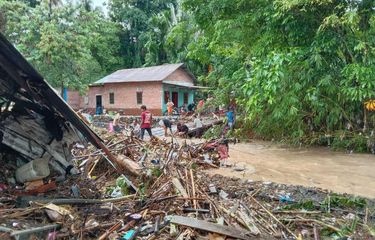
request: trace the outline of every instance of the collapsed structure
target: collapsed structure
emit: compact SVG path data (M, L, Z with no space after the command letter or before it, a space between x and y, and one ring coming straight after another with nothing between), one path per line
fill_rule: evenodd
M100 139L76 114L57 94L42 77L22 56L6 39L3 35L0 34L0 138L0 162L12 159L17 161L17 165L21 165L35 159L42 158L47 159L52 169L62 174L68 172L75 173L74 169L70 162L71 158L70 149L73 144L80 141L90 141L95 147L104 147Z

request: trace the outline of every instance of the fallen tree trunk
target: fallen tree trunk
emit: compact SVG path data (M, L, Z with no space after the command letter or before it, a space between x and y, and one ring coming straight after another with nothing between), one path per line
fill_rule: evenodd
M143 169L139 166L140 165L127 157L123 155L118 155L117 158L117 163L128 172L135 176L140 176L141 174L141 170Z

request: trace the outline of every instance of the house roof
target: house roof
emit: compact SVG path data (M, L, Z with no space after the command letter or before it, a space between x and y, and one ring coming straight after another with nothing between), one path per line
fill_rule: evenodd
M162 81L171 74L182 66L183 66L183 63L179 63L177 64L166 64L157 66L138 68L125 69L119 70L95 82L94 84L114 83L131 82L139 82L158 81Z
M190 82L178 82L174 81L164 80L163 83L166 84L175 86L179 87L195 89L210 89L209 87L199 86L197 86Z

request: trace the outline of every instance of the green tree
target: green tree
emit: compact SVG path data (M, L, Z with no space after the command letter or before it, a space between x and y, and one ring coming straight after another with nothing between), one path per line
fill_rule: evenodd
M69 3L59 6L54 7L54 11L49 11L49 2L42 2L38 5L34 7L19 1L6 1L0 0L0 9L4 17L3 32L15 45L23 54L46 78L54 87L66 87L84 90L87 85L108 73L122 66L122 59L120 55L120 40L118 36L120 30L120 26L106 19L100 11L87 11L87 2L75 4Z
M375 20L374 13L375 1L332 1L323 0L309 1L301 0L289 1L253 0L245 1L237 0L225 1L185 0L184 7L191 13L201 33L196 41L190 44L190 56L206 64L212 63L214 71L204 78L213 86L217 87L217 94L234 92L247 117L256 132L263 136L283 138L290 137L300 140L312 132L331 132L348 127L358 129L363 128L363 101L375 96L374 40Z
M122 46L123 54L127 56L128 61L125 63L130 67L138 67L144 65L154 65L168 62L165 46L165 38L172 24L172 18L171 11L175 9L176 1L174 0L160 0L156 1L146 0L111 0L109 3L110 15L113 21L117 22L123 26L123 32L121 37L123 44Z

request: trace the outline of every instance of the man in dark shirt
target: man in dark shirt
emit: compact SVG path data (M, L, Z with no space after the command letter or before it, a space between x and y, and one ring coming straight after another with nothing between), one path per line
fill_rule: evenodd
M194 111L195 105L195 103L193 102L191 103L187 106L188 113L189 112L190 112Z
M168 135L168 129L170 130L171 134L173 134L172 131L172 124L170 120L168 119L163 119L159 121L159 124L162 128L163 126L164 132L164 136L167 137Z
M177 125L177 133L179 136L183 136L187 137L189 131L188 127L184 124L180 122Z

